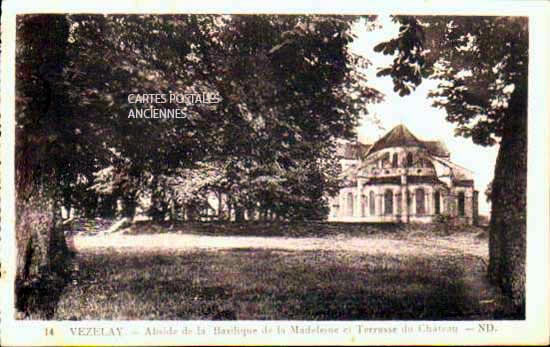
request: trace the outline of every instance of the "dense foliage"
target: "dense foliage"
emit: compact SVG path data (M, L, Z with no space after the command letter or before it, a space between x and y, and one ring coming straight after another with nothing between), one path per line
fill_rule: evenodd
M186 201L174 201L171 194L164 194L163 177L183 177L191 180L207 167L214 167L218 175L216 181L209 179L202 190L191 184L190 189L199 193L212 189L228 197L232 209L259 208L283 218L323 218L326 213L325 195L336 190L338 182L332 150L336 138L352 138L359 114L366 111L366 104L381 98L375 90L366 86L364 77L357 71L367 63L349 52L351 18L315 16L171 16L128 15L121 16L74 15L59 19L51 31L51 40L25 34L38 31L33 22L51 20L49 16L25 17L20 23L21 52L18 57L19 88L17 117L19 136L18 180L23 187L39 184L60 190L63 206L78 208L83 213L109 213L117 200L123 200L124 215L134 216L138 196L147 191L152 200L150 214L160 219L165 218L167 206L196 205L204 196L184 194ZM206 105L184 105L188 119L148 120L127 118L134 105L128 102L128 94L169 93L213 93L219 95L221 103ZM29 72L30 66L46 73L44 78ZM35 78L41 78L44 88L37 88ZM32 54L50 52L39 57Z
M440 80L438 88L430 93L435 106L447 110L447 120L456 124L457 134L471 138L475 143L483 145L492 145L502 138L506 123L524 114L527 98L528 36L526 17L437 17L394 17L400 23L400 32L398 37L376 46L375 50L387 54L395 54L393 65L378 72L379 75L388 75L392 77L396 90L402 95L409 94L425 77Z

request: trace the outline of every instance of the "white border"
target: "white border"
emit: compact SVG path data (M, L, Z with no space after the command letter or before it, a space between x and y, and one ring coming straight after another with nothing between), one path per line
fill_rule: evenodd
M2 241L0 245L0 257L2 264L2 276L0 280L1 313L0 332L5 331L5 322L14 316L14 299L13 282L15 278L15 234L14 230L15 222L15 212L14 199L15 195L14 178L14 155L15 145L14 138L15 120L14 116L15 110L15 31L15 17L6 15L4 10L7 4L3 3L1 30L2 34L1 80L1 127L2 135L0 139L2 152L1 159L1 223ZM4 342L4 336L0 341Z
M468 344L548 344L549 334L549 296L550 186L549 178L550 162L549 122L550 108L549 93L550 69L549 58L550 16L549 3L545 1L383 1L317 1L287 0L268 3L210 0L187 2L166 1L161 3L149 0L123 1L11 1L4 2L2 22L2 77L1 82L2 110L2 189L1 193L2 221L2 278L0 284L2 305L1 340L3 345L142 345L207 344L211 345L296 344ZM14 158L15 15L25 13L244 13L393 14L429 14L529 16L530 44L528 152L527 277L526 321L494 321L488 322L466 321L438 321L435 325L460 327L460 334L358 335L286 335L268 334L244 338L210 335L176 338L142 335L145 327L188 327L195 330L199 326L210 328L214 326L270 327L274 329L307 322L277 321L238 321L222 322L200 321L17 321L13 319L13 284L15 264ZM123 327L130 335L123 338L90 338L71 335L70 328L91 327ZM362 321L370 327L396 326L399 330L404 326L419 326L423 321ZM346 327L361 324L361 322L317 322L321 326ZM491 323L498 331L490 334L477 333L478 324ZM44 337L44 328L54 328L56 334L52 337ZM466 328L474 328L470 333Z

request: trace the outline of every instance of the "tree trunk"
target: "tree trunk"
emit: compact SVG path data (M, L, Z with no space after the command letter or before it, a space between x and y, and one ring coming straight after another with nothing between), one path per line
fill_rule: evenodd
M190 222L194 222L197 221L197 209L194 205L190 204L185 207L186 212L186 216L187 216L186 220Z
M172 222L176 220L177 220L176 206L176 202L174 197L172 195L171 201L169 205L169 220Z
M244 221L245 214L245 210L244 207L237 205L235 207L235 221L240 223Z
M55 166L52 156L49 136L57 133L51 127L53 119L66 110L61 107L66 101L62 85L63 79L62 74L66 61L66 52L69 24L65 15L48 15L24 15L18 25L17 38L18 42L17 77L16 127L15 174L16 198L16 246L17 250L15 287L16 303L17 308L25 313L36 312L35 317L44 316L48 318L52 316L64 283L66 266L65 262L68 251L65 241L63 229L56 227L56 215L60 211L59 205L52 202L61 200L59 173L67 168ZM22 105L27 107L21 112Z
M168 211L168 205L166 201L165 192L165 188L162 182L158 178L155 174L151 183L151 191L152 189L151 198L151 205L149 209L148 214L154 222L162 222L165 218Z
M218 220L222 220L223 218L223 193L220 191L222 190L218 190L216 194L217 196L218 201L217 218Z
M103 195L105 196L101 196L101 199L99 204L98 213L101 217L106 218L112 218L117 214L116 201L116 197L112 195Z
M525 109L519 115L512 117L504 129L495 169L495 175L493 183L491 220L490 227L489 250L490 259L488 272L491 280L500 286L504 293L511 298L518 315L524 316L525 304L525 269L526 247L526 192L527 170L527 117Z
M126 191L122 193L122 210L120 214L120 217L125 218L129 218L127 219L131 222L134 218L136 213L137 205L137 194L134 192L130 191Z
M16 200L16 244L17 248L15 288L16 296L16 306L19 311L26 313L34 312L40 316L50 317L53 315L58 296L61 292L66 277L65 264L69 251L65 239L63 229L56 227L56 217L54 211L54 203L39 194L37 194L25 201Z
M229 194L227 195L226 206L226 213L224 217L224 220L227 221L231 221L232 213L232 202L230 198Z

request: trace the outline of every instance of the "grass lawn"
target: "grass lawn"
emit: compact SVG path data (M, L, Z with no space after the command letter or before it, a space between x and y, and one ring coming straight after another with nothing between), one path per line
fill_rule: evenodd
M304 320L451 320L508 318L505 303L496 290L484 282L485 258L457 249L441 247L437 238L390 240L366 237L338 239L332 237L303 239L265 237L251 238L226 248L209 245L181 247L162 247L139 249L111 246L120 243L120 239L104 240L106 247L80 247L74 261L73 281L63 291L53 319L64 320L96 319L153 320ZM151 236L160 238L173 246L181 235L165 233ZM237 236L232 236L232 240L242 240ZM138 237L126 234L126 238Z

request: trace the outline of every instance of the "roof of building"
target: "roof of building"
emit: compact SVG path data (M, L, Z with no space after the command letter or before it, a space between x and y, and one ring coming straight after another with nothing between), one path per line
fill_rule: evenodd
M422 147L423 143L418 139L403 125L398 125L391 130L373 144L368 153L368 154L387 148L394 147L413 146L417 146Z
M449 157L450 153L446 146L443 142L439 141L423 141L424 146L428 151L431 154L435 156L442 157Z
M359 159L364 157L368 151L371 146L370 144L365 144L358 142L353 143L342 143L337 146L336 151L337 156L343 159Z
M373 144L366 144L358 142L354 142L338 143L336 150L336 156L342 159L355 160L364 158L368 155L386 148L394 147L415 146L421 147L427 150L429 154L437 157L446 158L450 158L450 153L446 146L443 142L438 140L432 141L422 141L412 134L408 128L403 125L398 125L391 130Z
M386 148L397 147L408 147L415 146L424 148L431 154L440 157L449 157L449 152L444 143L440 141L423 141L414 136L406 126L400 124L392 129L370 147L366 155L379 151Z
M434 158L435 162L438 162L449 168L452 172L453 180L458 181L464 181L471 180L473 179L473 175L474 173L470 170L460 166L454 163L447 159L443 158ZM437 166L436 169L437 171Z

